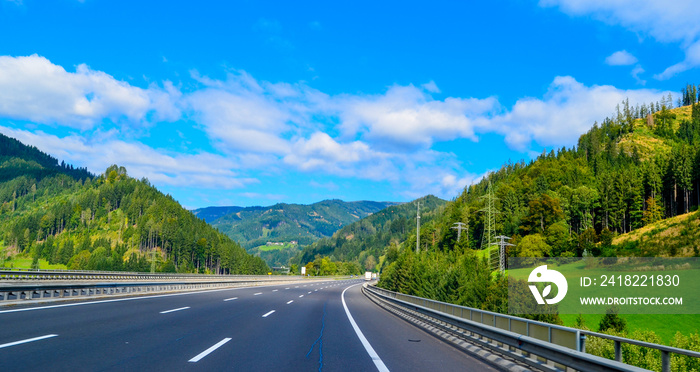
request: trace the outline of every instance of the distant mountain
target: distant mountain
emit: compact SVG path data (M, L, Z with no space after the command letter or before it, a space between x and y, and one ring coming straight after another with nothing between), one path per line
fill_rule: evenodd
M210 207L194 210L193 213L207 222L239 243L251 253L255 247L265 246L267 242L290 243L294 241L296 245L290 244L278 249L257 249L253 252L264 258L271 265L287 265L288 259L298 252L299 245L308 245L323 237L329 237L339 229L348 224L359 220L390 206L398 205L400 203L365 201L346 202L339 200L325 200L309 205L279 203L269 207ZM222 216L218 215L225 212L229 212Z
M27 146L16 140L0 134L0 266L20 264L30 257L33 267L39 268L46 263L72 269L187 272L203 272L241 274L262 274L268 272L268 267L261 259L247 254L243 248L186 210L176 201L160 192L146 180L137 180L128 176L125 167L111 166L102 175L93 175L86 170L67 165L33 147Z
M296 256L292 259L292 263L304 265L315 260L317 256L330 257L332 261L356 262L368 270L374 270L376 265L381 263L382 257L387 254L390 245L398 246L411 236L415 245L415 238L416 220L417 204L420 203L421 219L422 224L432 221L436 216L440 216L446 201L431 195L429 195L408 203L389 207L346 226L336 232L330 237L321 239L305 248ZM421 242L429 237L423 236Z
M217 219L226 215L231 214L237 213L247 208L246 207L230 206L210 206L212 207L207 207L193 210L192 213L199 218L208 222L212 222ZM249 207L251 210L257 208L265 208L263 207Z

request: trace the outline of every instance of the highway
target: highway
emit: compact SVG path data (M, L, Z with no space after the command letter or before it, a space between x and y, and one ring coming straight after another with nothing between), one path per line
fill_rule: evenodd
M366 298L359 290L363 280L335 281L228 289L121 299L50 304L13 308L0 308L0 370L5 371L129 371L218 370L263 371L430 371L496 371L492 367L457 350L448 344L382 309Z

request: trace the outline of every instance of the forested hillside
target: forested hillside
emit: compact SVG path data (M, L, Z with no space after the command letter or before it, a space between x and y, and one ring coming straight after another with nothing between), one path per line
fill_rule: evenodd
M330 236L339 229L344 226L397 203L366 201L346 202L339 200L325 200L309 205L279 203L268 207L208 207L193 211L198 217L207 219L210 224L241 244L250 253L262 258L271 266L288 266L290 259L299 253L302 246L310 244L321 238Z
M430 195L411 202L387 208L346 226L334 233L332 237L319 239L316 243L304 248L292 261L292 263L305 265L325 256L331 262L335 261L350 262L361 267L361 270L376 270L381 268L387 256L393 257L398 254L398 247L407 237L410 232L416 230L416 221L417 203L420 203L421 217L422 224L429 222L441 213L441 208L447 202L434 196ZM427 236L425 240L430 240L432 236ZM319 261L315 266L321 266Z
M508 163L476 184L467 188L446 206L442 215L424 226L421 232L421 246L426 247L419 255L414 252L415 239L408 238L393 261L383 271L379 285L385 288L448 302L506 313L507 309L507 280L499 273L494 271L483 252L499 233L510 236L515 246L508 250L508 256L533 257L574 257L586 254L597 256L700 256L700 242L691 238L698 235L697 212L700 196L700 105L696 87L687 86L676 108L671 97L663 97L660 102L632 107L625 100L614 115L600 123L593 123L590 131L579 138L578 146L547 151L531 162ZM456 221L469 224L470 232L457 242L457 232L451 228ZM657 222L689 212L695 214L667 224ZM561 323L559 316L533 316L549 322ZM642 338L658 343L658 337L645 329ZM671 344L686 340L685 335L676 335ZM435 240L423 241L425 235L436 236ZM662 239L666 244L647 244ZM648 227L636 236L634 230ZM666 228L678 231L662 233ZM489 219L494 228L489 230Z
M674 108L671 97L665 97L659 102L633 107L625 100L613 117L593 125L591 130L580 137L577 147L546 151L531 162L508 163L475 185L468 187L453 201L448 203L442 216L425 225L422 235L435 235L437 239L425 243L426 251L415 260L429 260L432 265L446 264L441 270L452 271L455 259L447 259L449 255L474 255L473 251L488 248L489 240L487 203L490 198L493 202L492 222L495 227L491 233L511 236L516 246L508 251L509 256L540 257L581 256L584 251L596 256L637 255L699 255L698 248L639 250L635 242L613 245L614 237L670 217L697 210L700 195L700 114L696 88L689 86L683 90L682 106ZM405 280L394 276L398 269L409 274L408 279L421 281L421 269L398 261L383 277L382 284L388 288L408 285ZM460 242L456 241L456 230L449 228L456 222L469 223L470 231ZM431 283L415 287L438 287L449 284ZM469 303L478 307L483 303L483 298Z
M339 200L326 200L309 205L279 203L269 207L246 207L218 218L210 223L248 249L271 242L287 242L294 240L303 245L310 244L322 237L330 236L341 227L365 217L396 203L367 201L347 202ZM205 208L201 210L196 210L195 214L206 213L210 208Z
M111 166L101 175L95 176L84 170L61 165L52 157L0 134L0 204L0 263L12 264L12 258L16 256L31 257L36 268L40 259L73 269L202 272L261 274L267 272L267 266L261 259L250 256L236 243L197 218L169 196L163 195L146 181L129 178L124 167Z

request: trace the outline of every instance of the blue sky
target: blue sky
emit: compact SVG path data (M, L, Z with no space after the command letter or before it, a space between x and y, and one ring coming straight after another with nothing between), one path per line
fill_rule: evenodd
M277 202L310 203L324 199L407 201L429 193L448 199L457 195L462 188L508 161L528 160L545 149L574 146L579 136L612 112L620 100L649 103L671 92L675 98L686 83L700 84L700 9L690 1L567 0L464 2L309 2L235 1L165 2L77 0L0 0L0 131L77 166L85 166L97 174L113 163L125 166L132 177L144 177L191 209L211 205L269 205Z

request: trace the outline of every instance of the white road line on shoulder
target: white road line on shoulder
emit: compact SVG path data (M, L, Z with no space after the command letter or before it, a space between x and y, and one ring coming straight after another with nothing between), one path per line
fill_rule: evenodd
M270 311L267 313L261 316L264 318L268 317L270 315L275 312L275 310L271 310L273 311Z
M291 300L286 303L287 304L289 304L293 302L293 300Z
M263 293L261 292L257 292L259 293L255 293L254 296L260 295Z
M174 309L163 311L161 311L160 314L164 314L178 311L188 309L191 307L183 307L181 308Z
M197 362L205 357L212 352L231 340L231 338L226 338L204 351L188 361L189 362Z
M238 299L238 297L235 297L231 298L225 299L222 301L226 302L224 301L229 301Z
M342 292L341 297L342 303L347 316L351 324L362 344L374 363L378 371L383 372L388 372L388 369L366 338L357 325L348 308L344 296L345 292L349 289L360 284L358 283L348 287Z
M49 334L51 335L46 335L38 337L22 340L8 343L0 345L0 349L17 345L41 340L58 336L57 334Z

